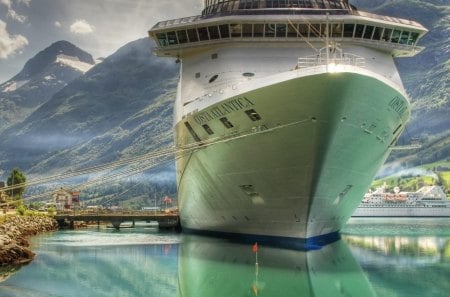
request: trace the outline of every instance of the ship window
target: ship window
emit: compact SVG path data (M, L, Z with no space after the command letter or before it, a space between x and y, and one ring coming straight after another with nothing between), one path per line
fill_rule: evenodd
M226 11L226 6L227 8L228 3L219 3L217 8L217 12Z
M218 77L217 73L216 75L212 76L209 80L209 83L211 83L215 81Z
M277 24L276 27L276 37L286 37L286 24Z
M288 26L287 37L294 38L298 37L297 36L298 26L298 24L289 24Z
M219 25L220 34L221 38L229 38L230 36L230 34L228 24L224 25Z
M208 28L210 39L218 39L220 38L219 34L219 30L217 26L212 26L208 27Z
M218 59L218 55L219 54L215 53L211 55L211 59Z
M320 37L320 24L311 24L310 27L310 32L309 36L312 37Z
M414 32L412 34L411 32L410 38L408 42L409 45L414 45L416 42L418 38L419 34Z
M332 24L331 27L332 33L331 31L331 36L334 37L338 37L338 38L342 37L342 24Z
M256 74L250 72L246 72L242 74L244 77L252 77Z
M391 42L396 43L398 43L400 38L401 31L399 30L394 30L391 38Z
M160 46L167 46L168 44L167 38L165 33L159 33L155 36L157 36L157 39Z
M261 116L253 109L249 109L251 110L246 110L245 112L252 121L256 121L261 120Z
M180 44L187 43L188 41L187 34L185 30L180 30L182 31L177 31L177 34L178 40Z
M231 37L241 37L241 24L232 24L230 25Z
M252 24L243 24L242 27L242 36L245 37L252 37Z
M274 24L265 24L265 37L275 37L275 31L276 25Z
M383 29L384 28L376 27L372 38L374 40L380 40L382 35Z
M230 121L229 123L229 120L225 117L221 118L220 119L220 120L226 128L230 128L234 127Z
M214 133L212 129L206 124L202 125L202 126L209 135L213 135Z
M354 29L355 25L353 24L344 24L344 37L351 37L349 38L353 37Z
M167 32L167 36L169 45L178 44L178 43L175 31L170 31L172 32Z
M197 28L198 34L200 41L205 41L209 40L207 28L205 28L207 27Z
M233 3L230 4L230 9L228 9L233 11L234 10L238 10L239 1L234 1L234 8L232 8Z
M197 33L197 30L195 29L188 29L187 31L188 37L190 42L197 42L199 41Z
M200 78L201 74L202 73L199 72L195 73L195 78Z
M357 24L355 30L355 38L361 38L363 35L364 29L364 25L360 24Z
M194 130L193 129L191 125L187 122L185 122L185 125L191 135L194 139L194 140L198 142L201 141L201 140Z
M385 28L383 34L382 40L388 42L389 42L391 37L392 31L392 29L389 29Z
M372 34L374 30L374 27L372 26L366 26L366 28L364 34L364 39L370 39L372 38Z
M306 24L299 24L298 32L301 37L306 38L309 36L309 26Z
M406 44L408 43L408 39L409 39L410 32L404 31L403 31L401 35L400 42L400 44Z
M252 36L257 37L263 37L264 35L264 24L255 24L252 26L254 26L253 30L254 30L253 34L255 34Z

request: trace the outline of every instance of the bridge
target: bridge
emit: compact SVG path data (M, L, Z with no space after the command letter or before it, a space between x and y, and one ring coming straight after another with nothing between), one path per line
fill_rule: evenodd
M101 222L110 222L115 229L120 229L120 225L124 222L132 222L134 228L134 226L136 221L145 221L147 222L154 221L158 222L159 229L178 229L180 226L180 222L178 213L167 213L143 211L126 211L122 212L97 212L95 213L89 212L71 213L73 212L59 213L55 216L55 219L61 227L66 226L68 222L70 228L74 229L74 222L97 222L98 224Z

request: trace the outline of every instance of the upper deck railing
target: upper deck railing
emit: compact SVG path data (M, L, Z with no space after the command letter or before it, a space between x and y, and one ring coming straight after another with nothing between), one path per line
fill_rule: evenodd
M347 53L343 53L341 49L328 47L328 55L327 52L327 48L323 48L317 53L319 54L304 57L300 57L297 64L296 69L302 69L316 66L331 65L329 64L340 65L346 65L360 67L365 67L365 60L363 57L353 54Z

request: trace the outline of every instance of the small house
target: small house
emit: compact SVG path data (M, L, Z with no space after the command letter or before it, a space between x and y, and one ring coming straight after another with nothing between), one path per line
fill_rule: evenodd
M80 206L80 192L75 192L69 191L63 188L61 188L54 193L53 192L52 198L53 196L53 201L56 206L57 211L71 210L75 208Z

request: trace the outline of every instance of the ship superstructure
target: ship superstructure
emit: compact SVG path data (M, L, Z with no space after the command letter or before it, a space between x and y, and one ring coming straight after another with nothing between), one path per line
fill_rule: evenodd
M336 233L351 215L404 128L410 114L410 106L393 58L413 56L422 50L416 43L428 31L416 22L359 11L344 0L272 1L232 1L206 0L202 15L160 22L148 32L157 44L156 54L163 57L174 57L181 66L174 116L175 143L178 149L176 160L178 189L182 227L189 230L229 234L245 234L277 239L321 239Z

